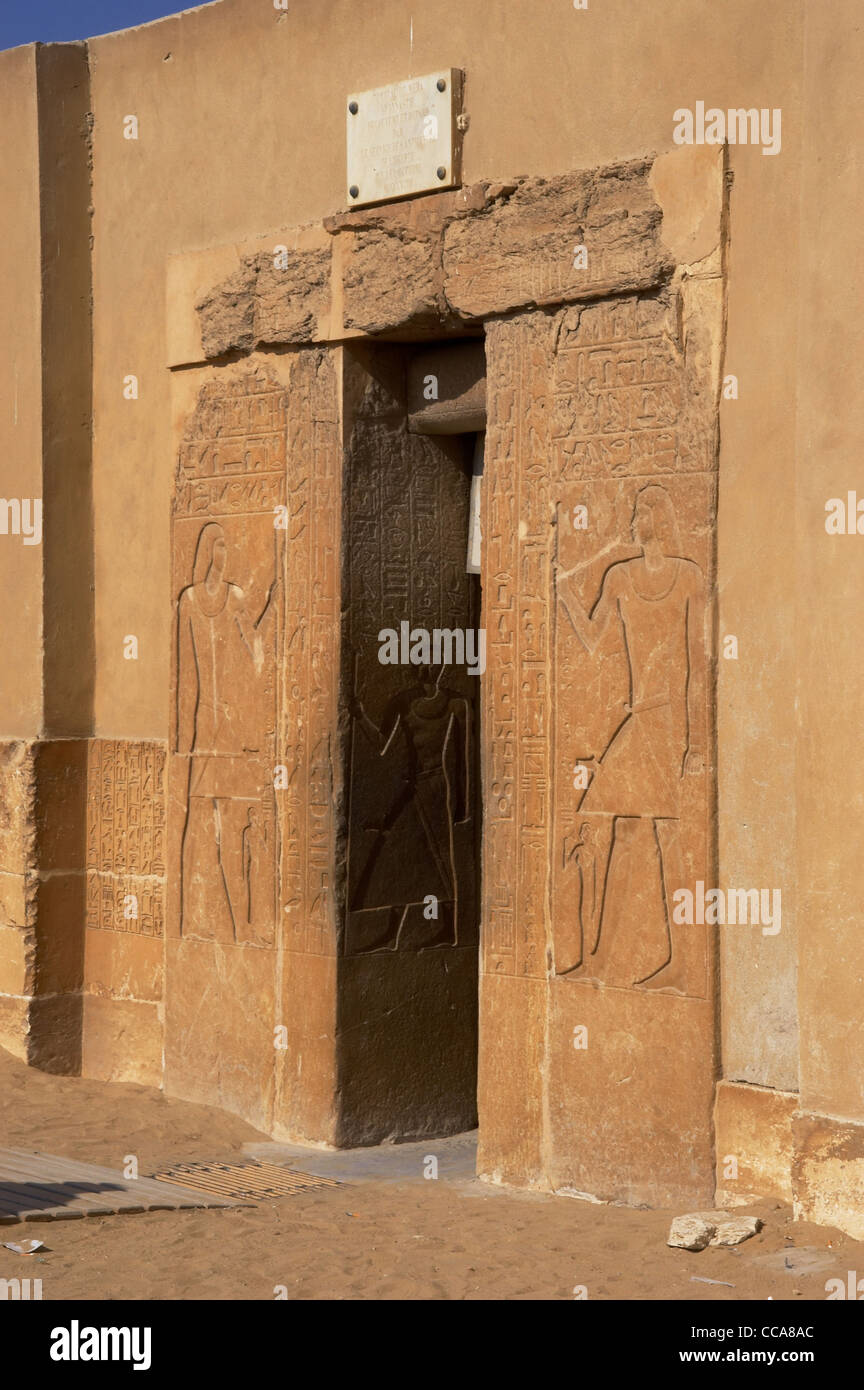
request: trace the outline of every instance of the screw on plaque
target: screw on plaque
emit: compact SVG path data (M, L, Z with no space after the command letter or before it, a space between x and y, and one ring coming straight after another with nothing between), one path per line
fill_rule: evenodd
M445 166L439 166L437 170L437 175L438 179L443 181L446 177L447 172Z
M354 115L358 114L359 109L359 105L356 101L352 100L349 104L349 112Z
M444 92L446 89L446 80L440 77L437 82L437 88L439 92Z
M359 187L356 185L351 185L349 189L349 193L351 198L355 199L359 197Z

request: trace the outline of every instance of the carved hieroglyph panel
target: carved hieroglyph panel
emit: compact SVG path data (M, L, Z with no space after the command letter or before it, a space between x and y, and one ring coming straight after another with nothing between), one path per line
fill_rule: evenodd
M401 412L389 413L371 383L353 428L348 476L349 649L352 681L346 954L472 945L477 939L475 844L477 835L476 706L479 678L469 674L456 645L435 649L431 634L476 632L475 585L466 569L470 478L458 442L406 434ZM379 658L382 630L400 634L406 623L405 652L412 632L430 634L429 660L419 651L423 664L382 664Z
M713 405L699 355L692 352L686 359L678 340L677 295L667 297L625 298L571 310L563 316L556 352L554 387L555 468L562 480L712 471L715 466L715 436L706 422Z
M162 936L164 919L165 853L165 748L161 744L93 739L88 744L87 791L87 927L107 930L126 931L147 936Z
M672 291L651 298L622 300L490 324L487 333L490 414L484 487L484 601L490 653L486 708L485 960L487 973L545 975L547 944L553 972L572 979L706 996L708 960L705 932L691 926L672 943L671 893L707 877L709 852L709 606L713 583L714 443L707 383L693 377L675 335L675 296Z
M711 606L714 584L716 382L709 347L722 303L719 290L703 321L693 322L674 284L653 295L500 320L487 326L488 418L484 502L484 602L489 641L484 727L485 762L484 935L480 1077L485 1169L636 1202L707 1201L713 1174L710 1129L716 1054L711 980L713 942L706 927L673 923L674 891L710 880L713 867L713 744L710 700ZM505 1051L514 1052L515 1093L498 1081ZM670 1078L667 1057L679 1055L680 1085ZM679 320L691 331L685 348L676 335ZM543 979L545 994L537 995L530 977ZM523 1011L513 1030L514 998Z
M484 946L486 973L544 977L548 891L548 843L550 832L552 562L554 554L550 389L557 320L543 313L532 313L508 322L491 322L487 329L488 419L484 481L484 616L488 647L484 718L485 767L484 880L485 889Z
M705 780L708 753L706 632L711 563L712 482L704 476L697 479L631 479L583 484L559 505L556 668L561 718L556 727L556 805L553 908L555 973L627 987L674 988L684 994L705 997L707 961L704 927L673 925L674 891L707 879ZM589 529L573 527L574 510L585 507Z
M181 442L173 518L174 669L172 697L172 776L171 877L178 887L172 934L236 945L273 946L277 919L278 832L274 786L277 719L277 642L284 614L283 531L277 525L277 507L285 503L286 397L284 386L261 369L205 384Z
M713 437L705 383L689 380L683 353L674 335L674 294L612 303L564 313L555 365L555 444L561 472L555 491L555 807L552 866L555 974L627 988L664 989L696 998L708 995L708 946L705 927L674 925L674 893L708 876L710 597L712 591L715 500Z
M336 910L333 857L339 788L337 749L332 745L338 722L340 594L339 567L341 488L341 454L337 379L332 352L312 349L295 354L290 366L287 459L287 567L280 762L285 768L287 786L278 792L282 831L282 887L287 949L322 955L336 954Z

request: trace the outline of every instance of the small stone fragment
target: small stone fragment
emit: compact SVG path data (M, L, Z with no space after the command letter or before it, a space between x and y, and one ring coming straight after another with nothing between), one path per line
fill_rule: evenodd
M732 1218L719 1224L710 1242L711 1246L724 1247L729 1247L738 1245L758 1232L763 1224L758 1217L741 1216Z
M667 1240L667 1246L694 1251L702 1251L711 1241L717 1228L713 1223L706 1220L700 1214L692 1213L677 1217L673 1220Z

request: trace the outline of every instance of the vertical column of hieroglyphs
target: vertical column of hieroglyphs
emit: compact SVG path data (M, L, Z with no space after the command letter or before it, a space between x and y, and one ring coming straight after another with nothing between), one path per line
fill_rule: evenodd
M298 352L291 362L288 396L286 609L283 718L280 761L285 767L285 787L277 793L282 811L282 895L289 950L320 955L335 954L334 844L336 809L334 805L336 752L340 607L339 591L340 475L339 415L333 354L323 349Z
M547 994L546 974L550 815L550 680L549 648L553 536L550 482L549 395L557 317L537 312L486 325L488 419L484 467L483 572L484 624L487 630L488 664L484 693L484 778L483 935L478 1092L480 1119L478 1170L521 1185L543 1181L543 1097Z
M276 786L281 830L280 897L283 951L277 994L278 1031L274 1120L277 1131L318 1140L334 1139L337 914L344 870L336 855L337 828L341 813L341 756L338 744L338 710L341 606L340 599L341 446L336 353L326 348L295 352L282 363L287 370L287 524L285 562L285 630L280 680L283 693Z
M709 940L706 926L675 921L676 892L708 880L712 799L709 624L715 507L715 396L707 354L699 354L700 324L692 319L685 353L677 289L565 311L557 346L554 383L555 533L555 717L551 999L548 1066L553 1182L651 1202L710 1195L710 1116L714 1059Z
M484 717L486 750L484 968L487 974L542 978L545 974L550 757L550 699L549 682L550 582L553 548L548 393L556 319L539 313L487 326L487 374L489 407L484 484L484 598L489 660Z
M161 744L91 739L88 746L87 793L87 900L86 923L88 929L128 932L149 937L163 936L165 873L165 749Z

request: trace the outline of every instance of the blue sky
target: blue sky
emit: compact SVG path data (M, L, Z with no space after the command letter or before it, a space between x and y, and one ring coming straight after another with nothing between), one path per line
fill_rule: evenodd
M142 23L193 7L199 0L114 0L0 0L0 50L35 41L68 41L90 37Z

